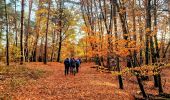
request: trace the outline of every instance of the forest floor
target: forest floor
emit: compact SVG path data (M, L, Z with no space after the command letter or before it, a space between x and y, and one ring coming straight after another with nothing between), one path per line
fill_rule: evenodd
M4 85L0 84L0 100L8 96L8 99L17 100L133 100L134 98L134 94L138 92L139 90L137 82L135 78L136 77L131 77L127 75L124 75L123 78L124 86L124 90L119 89L117 77L112 75L112 74L99 71L95 71L97 70L94 68L90 68L95 64L91 63L83 63L80 68L80 72L74 76L75 75L71 75L65 76L64 73L64 65L59 63L54 62L52 63L49 62L47 65L45 65L41 63L30 63L23 65L30 69L34 70L38 70L38 72L33 72L39 75L42 73L46 73L40 77L37 76L33 74L28 74L26 75L31 75L32 79L25 81L25 84L15 88L15 89L10 90L12 89L7 86L5 87ZM165 69L167 70L163 70L162 79L163 88L166 93L170 93L170 69ZM145 87L147 93L150 93L155 95L157 94L157 90L155 89L153 85L153 81L148 81L143 83ZM17 82L21 84L21 81ZM13 87L17 84L12 85ZM10 80L10 84L11 86L11 82ZM1 79L0 82L2 81Z

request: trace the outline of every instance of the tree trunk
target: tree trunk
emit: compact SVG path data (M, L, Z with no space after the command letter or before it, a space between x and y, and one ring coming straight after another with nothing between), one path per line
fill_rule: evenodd
M43 44L44 40L44 36L43 38L42 36L41 41L39 52L39 56L38 61L41 62L42 62L44 57L43 58L43 53L45 53L41 51L44 51Z
M110 5L111 3L110 10L110 18L109 22L107 22L107 18L106 15L107 17L106 8L106 1L105 0L103 1L104 3L104 12L102 8L102 4L101 0L99 0L99 6L101 11L102 17L103 18L105 27L107 32L108 38L108 43L107 58L107 66L110 70L111 68L110 62L111 54L110 56L111 52L111 37L113 25L113 7L114 1L112 0L110 0ZM110 24L107 24L108 23Z
M16 48L18 45L18 35L17 22L17 0L15 0L15 40L16 44L15 42Z
M145 64L148 65L149 63L149 36L151 32L151 0L146 0L146 31L147 29L146 34L146 42L145 46L146 44L145 53Z
M133 32L134 36L133 34L133 39L136 43L136 19L135 10L136 0L133 0L133 5L131 6L133 6L132 10L133 22ZM133 60L136 68L137 64L137 60L136 62L137 53L135 49L134 51L134 56L133 54L134 58L133 56L134 59ZM135 42L135 46L136 48L136 44Z
M157 60L160 58L158 45L157 32L157 3L156 2L158 1L154 0L154 31L156 31L156 35L155 33L154 38L156 49L156 55L155 55L157 58Z
M139 76L138 75L136 76L138 83L138 84L142 93L143 97L146 98L147 98L147 96L144 89L143 85Z
M138 71L136 71L137 74L135 75L137 79L139 87L141 91L144 98L147 98L147 96L145 92L144 87L142 83L142 79L141 80L142 76L139 76L140 74ZM134 62L132 62L132 60L130 61L132 63L133 67L139 66L140 67L140 66L138 62L136 62L136 64ZM136 59L136 61L137 61L137 58L133 58ZM134 71L135 72L135 71Z
M159 73L157 76L158 85L158 89L160 95L161 93L162 95L163 91L161 80L161 75Z
M139 27L140 40L141 44L143 40L143 29L140 27ZM143 50L140 46L140 66L143 62L143 57L142 52ZM141 22L142 24L142 19L140 15L138 20L139 26L142 26L142 25ZM139 7L141 7L141 1L139 0Z
M60 62L60 56L61 52L62 40L62 36L60 36L59 39L59 45L57 58L57 62ZM60 33L60 35L61 35L61 34Z
M35 35L36 38L33 46L32 57L31 57L33 62L36 62L37 60L37 46L39 38L40 30L41 25L40 27L41 21L41 19L42 15L41 14L36 16L41 18L38 20L39 19L37 18L38 21L37 22L35 27L36 29L36 37ZM41 8L41 0L39 0L38 9L39 11Z
M117 0L113 0L113 14L114 26L114 30L115 34L114 32L115 36L115 43L118 39L117 28L117 8L116 10L117 6ZM122 76L120 75L118 75L119 84L119 88L122 89L123 89L123 83ZM118 72L120 72L121 71L119 63L119 58L117 54L116 59L116 67ZM116 44L116 48L117 50L117 45L118 45L116 42L115 46Z
M45 41L45 45L44 50L45 48L44 57L44 64L47 64L47 59L48 59L47 55L47 51L48 47L47 49L47 44L48 40L47 42L48 31L49 21L50 11L51 1L49 1L48 4L48 14L46 26L46 30Z
M6 28L6 64L8 67L9 63L9 42L8 33L9 35L8 30L8 21L7 8L6 0L4 0L5 6L5 14Z
M169 41L166 48L165 49L164 53L163 54L163 58L167 57L166 56L166 54L170 46L170 39Z
M20 40L20 48L21 56L20 61L21 59L20 63L22 66L23 62L23 55L24 57L23 52L23 33L24 29L23 31L24 27L24 0L22 0L21 3L21 27Z
M156 52L154 56L155 61L152 63L155 63L157 58L157 60L160 58L159 55L158 43L157 36L157 32L154 36L155 45L156 49ZM154 31L158 32L157 31L157 7L156 0L154 0ZM158 87L158 75L154 75L154 86L157 87Z
M123 83L122 76L120 75L118 75L119 84L119 88L122 89L123 89ZM120 69L119 61L119 57L116 57L117 66L116 64L118 72L122 71Z
M59 8L60 12L59 18L60 16L59 21L59 29L60 27L59 32L59 45L57 58L57 62L60 62L61 49L62 45L62 11L63 13L62 4L62 0L59 1L60 5L60 10Z
M52 38L52 49L51 58L51 62L53 62L54 53L55 49L55 44L54 46L55 42L55 38L56 34L55 30L54 30Z
M29 57L28 45L28 38L30 30L30 18L31 14L32 6L33 1L31 0L29 0L29 10L28 19L28 23L26 35L25 40L25 51L24 49L25 53L24 51L25 55L25 61L28 61L29 59L28 55Z

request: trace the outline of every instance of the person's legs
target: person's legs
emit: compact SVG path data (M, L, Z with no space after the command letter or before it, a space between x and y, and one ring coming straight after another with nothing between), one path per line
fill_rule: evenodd
M77 72L79 72L79 65L77 68Z
M75 76L76 72L76 67L74 67L73 69L73 73Z
M79 66L76 66L76 70L77 74L79 70L78 67Z
M69 65L67 68L67 74L69 74Z
M69 67L67 66L66 73L68 76L69 71Z
M73 74L73 67L70 67L70 73Z
M67 69L65 65L65 76L67 73Z

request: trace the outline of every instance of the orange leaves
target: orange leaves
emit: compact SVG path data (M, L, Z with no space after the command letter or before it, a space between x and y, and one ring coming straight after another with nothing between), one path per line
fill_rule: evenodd
M136 45L136 41L132 41L134 40L128 42L128 47L135 47Z
M128 41L124 39L119 39L121 40L117 40L116 42L118 45L119 46L125 46L126 45Z
M87 26L82 26L81 29L82 30L86 33L89 33L90 32L90 28L86 27Z
M127 48L119 47L118 46L118 51L115 51L116 55L118 55L122 57L125 57L129 55L129 50Z

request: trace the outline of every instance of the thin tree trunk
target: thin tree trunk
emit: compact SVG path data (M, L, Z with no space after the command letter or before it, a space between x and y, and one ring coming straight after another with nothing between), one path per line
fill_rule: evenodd
M170 39L169 41L166 48L165 49L164 53L163 54L163 58L167 57L166 56L166 54L170 46Z
M21 27L20 40L20 48L21 56L20 61L21 59L20 63L22 66L23 62L23 55L24 57L23 52L23 35L24 29L23 31L24 27L24 0L22 0L21 3Z
M17 22L17 0L15 0L15 40L16 44L15 42L16 48L18 45L18 35Z
M158 60L160 58L159 53L158 45L157 32L157 3L156 2L158 1L154 0L154 31L156 31L156 35L155 33L154 38L156 49L156 56Z
M154 0L154 31L157 32L157 9L156 10L157 7L156 0ZM152 63L155 63L157 58L157 62L159 58L160 58L159 55L158 42L157 37L157 33L154 35L154 39L156 48L156 52L154 58L155 56L155 61ZM158 87L158 78L157 80L158 76L157 78L158 75L154 75L154 86L157 87Z
M138 83L138 84L142 93L143 97L146 98L147 98L147 96L144 89L142 82L139 76L138 75L136 76Z
M55 42L55 39L56 33L54 29L53 35L52 38L53 36L52 41L52 49L51 58L51 62L53 62L54 53L55 49L55 44L54 46Z
M114 26L114 30L115 34L114 32L115 36L115 43L118 39L117 28L117 12L116 14L117 10L116 7L117 9L117 0L114 0L113 3L113 14ZM122 89L123 89L123 83L122 76L120 75L118 75L119 84L119 88ZM116 67L118 72L120 72L121 71L119 63L119 58L120 57L116 56ZM115 46L116 44L116 48L117 50L117 45L118 45L116 42Z
M47 64L47 58L48 60L47 53L47 44L48 40L47 42L48 31L49 21L50 11L51 1L49 1L48 4L48 14L46 26L46 30L45 41L45 45L44 50L45 48L44 59L44 64Z
M133 0L133 5L131 6L133 6L132 10L133 22L133 32L134 36L133 34L133 39L136 43L136 19L135 10L136 0ZM133 60L136 68L137 64L137 60L136 62L137 53L135 49L134 51L134 56L133 54L134 58L133 56L134 59ZM136 44L135 42L135 46L136 48Z
M28 56L29 53L28 48L28 39L30 31L30 18L31 14L32 6L33 1L31 0L29 0L29 9L28 22L27 30L26 34L25 43L25 51L24 49L25 53L24 51L25 55L25 61L28 61L29 57Z
M82 3L81 8L81 10L83 19L86 26L87 28L87 22L85 17L85 13L83 7L84 9L84 5ZM86 35L86 39L85 43L86 41L85 48L85 60L87 63L87 37L89 33L87 33ZM83 0L80 1L83 3Z
M140 36L139 36L141 44L143 41L143 29L140 27L139 28L139 32ZM143 57L142 52L143 50L140 46L140 56L139 54L140 58L139 56L140 62L140 66L143 62ZM142 17L140 15L138 19L139 26L141 26L143 25L141 24L142 22ZM139 7L141 7L141 2L142 1L138 0L139 4Z
M161 77L159 73L157 76L158 85L158 89L160 95L161 93L162 95L163 91L161 80Z
M138 74L135 75L137 79L139 87L141 91L144 98L145 98L146 100L147 96L145 92L144 87L142 83L142 78L141 80L142 76L140 76L140 72L139 74L137 70L136 72ZM132 63L133 67L139 66L140 68L139 62L138 64L137 58L133 58L136 59L137 63L136 61L136 66L134 62L131 61L133 60L129 61Z
M148 65L149 63L149 36L151 32L151 3L150 5L151 1L152 0L146 0L146 31L147 29L146 36L146 42L145 46L146 44L145 53L145 64Z
M59 1L60 5L60 10L59 8L60 12L59 18L60 16L59 21L59 45L57 58L57 62L60 62L61 49L62 45L62 11L63 13L62 4L62 0Z
M41 51L44 51L43 45L44 39L44 37L41 37L41 42L39 52L39 56L38 61L41 62L42 62L44 57L43 58L43 53L45 53Z
M5 6L5 14L6 28L6 64L8 67L9 63L9 42L8 33L9 35L8 30L8 21L7 8L6 0L4 0Z
M38 18L37 18L38 22L37 22L35 27L36 29L36 38L33 46L32 57L31 57L33 62L36 62L37 60L37 46L39 38L40 30L41 25L40 27L41 21L42 14L41 16L41 14L39 16L37 15L38 16L36 17L40 17L38 21ZM39 11L41 8L41 0L39 0L38 9Z

